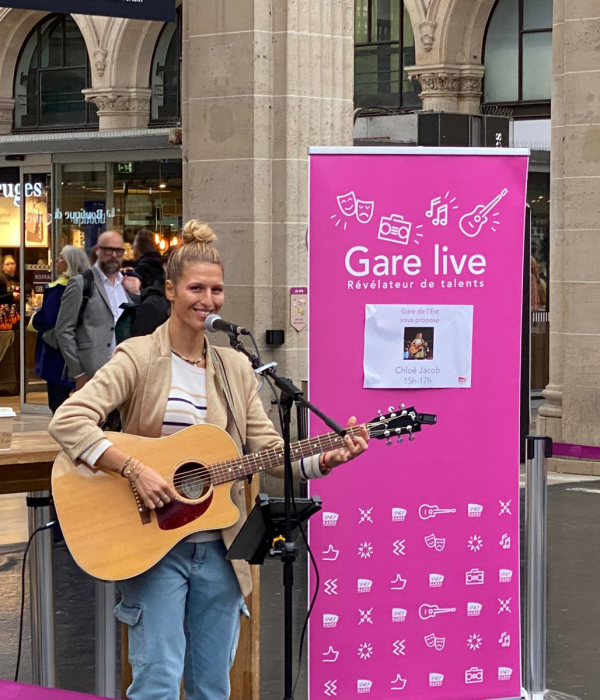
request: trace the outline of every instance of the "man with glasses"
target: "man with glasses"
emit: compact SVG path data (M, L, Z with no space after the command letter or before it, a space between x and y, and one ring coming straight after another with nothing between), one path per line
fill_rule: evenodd
M75 381L77 390L82 388L101 367L109 361L115 348L115 325L122 312L121 304L135 301L123 285L123 276L120 271L124 253L124 242L122 237L117 231L104 232L99 238L97 247L98 257L96 264L92 267L93 277L93 285L88 293L84 311L80 319L80 310L84 301L85 279L83 275L78 275L70 280L63 295L56 325L56 335L61 352L66 362L69 374Z

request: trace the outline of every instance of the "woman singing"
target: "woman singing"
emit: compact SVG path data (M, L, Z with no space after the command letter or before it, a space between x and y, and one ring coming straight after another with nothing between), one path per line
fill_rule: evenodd
M171 319L149 336L134 338L117 346L113 359L57 411L49 430L72 460L80 459L90 465L115 472L132 481L149 509L159 508L179 497L157 471L111 444L97 426L113 408L120 409L124 432L149 437L167 436L193 424L212 423L225 429L240 449L241 441L225 400L205 332L205 318L219 312L224 302L223 262L212 244L217 238L208 224L190 220L183 230L183 243L170 258L167 269L166 294L171 304ZM250 566L244 561L228 562L224 554L245 520L244 483L233 487L231 496L243 515L236 525L225 530L204 532L191 536L174 547L161 561L140 576L119 582L121 599L116 609L117 618L129 625L129 655L134 677L127 696L132 700L178 700L182 675L187 700L227 700L230 695L229 672L235 654L241 614L245 612L244 597L251 592ZM278 446L282 441L262 407L251 365L246 358L231 349L217 349L229 383L242 437L251 453ZM366 450L368 435L365 428L359 438L347 438L344 447L294 464L297 477L317 478Z

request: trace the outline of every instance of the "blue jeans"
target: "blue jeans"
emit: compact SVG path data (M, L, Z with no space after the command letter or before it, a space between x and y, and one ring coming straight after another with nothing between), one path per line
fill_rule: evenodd
M248 613L231 563L225 559L225 547L222 540L203 543L180 543L149 571L118 584L122 599L115 609L116 618L128 625L129 657L133 673L133 681L127 692L129 700L179 700L180 679L183 675L186 700L228 700L230 696L229 673L238 643L241 612Z

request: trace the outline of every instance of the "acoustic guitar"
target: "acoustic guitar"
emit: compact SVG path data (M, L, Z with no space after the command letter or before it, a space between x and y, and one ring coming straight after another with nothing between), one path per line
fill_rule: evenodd
M146 571L159 561L179 542L188 536L205 530L229 528L238 521L240 514L231 497L232 488L244 488L238 480L285 463L283 449L278 447L241 457L231 437L221 428L208 424L189 427L169 437L148 438L122 433L106 433L106 437L118 448L159 472L178 494L177 499L159 509L149 510L128 480L115 473L99 468L92 468L80 461L74 464L63 451L57 456L52 473L52 490L55 505L66 543L76 563L91 576L110 581L127 579ZM423 424L436 424L436 415L417 413L414 408L393 410L390 406L390 414L378 416L366 425L371 438L387 440L388 445L395 436L400 443L405 434L412 440ZM293 461L342 446L342 438L333 432L293 443L291 447ZM347 429L350 435L359 434L360 425Z

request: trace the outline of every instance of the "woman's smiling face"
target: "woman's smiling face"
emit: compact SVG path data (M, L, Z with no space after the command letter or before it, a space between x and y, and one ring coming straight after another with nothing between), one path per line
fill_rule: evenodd
M174 285L170 280L166 280L166 296L171 302L171 317L176 317L181 322L198 331L204 330L207 316L219 312L224 302L224 290L223 271L220 265L207 262L200 262L185 266L181 279Z

